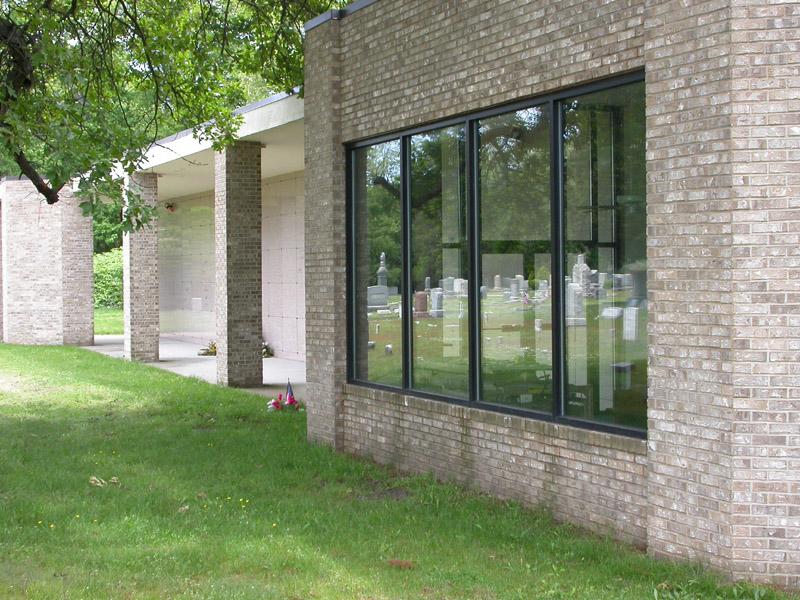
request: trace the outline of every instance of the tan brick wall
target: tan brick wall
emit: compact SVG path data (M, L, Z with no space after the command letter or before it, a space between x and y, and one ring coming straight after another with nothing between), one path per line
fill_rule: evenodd
M307 40L306 105L306 200L309 217L306 222L307 377L310 383L309 438L417 471L432 471L441 477L453 478L498 495L551 506L558 516L638 543L645 544L644 441L547 425L537 421L353 387L341 388L345 378L345 237L344 151L342 142L418 124L604 76L630 71L643 65L643 5L639 2L586 3L504 2L488 10L485 2L403 2L383 0L340 21L330 22L310 32ZM575 38L575 44L564 44L567 35Z
M601 533L608 533L632 543L644 546L646 521L645 477L646 445L643 440L611 435L378 390L350 385L345 388L344 412L344 450L413 472L429 472L442 479L454 480L497 496L548 507L556 518L577 523Z
M141 361L157 361L159 357L159 281L158 236L157 223L150 223L138 230L123 235L123 278L124 356L130 360ZM127 185L139 195L142 202L151 206L158 206L158 175L154 173L135 173Z
M643 38L644 4L643 0L562 0L558 2L509 0L488 3L475 0L381 0L340 21L343 60L341 64L342 138L348 141L416 125L643 67ZM314 69L317 58L311 47L309 66ZM308 39L325 34L312 29Z
M64 319L63 344L92 345L94 338L93 273L93 226L91 218L84 216L80 207L81 199L74 197L71 190L61 190L62 238L63 284L64 290L63 309Z
M650 517L648 525L648 548L652 553L696 559L727 570L731 556L730 504L731 482L731 346L733 329L731 223L736 204L731 191L730 132L729 10L725 1L711 0L685 8L682 2L648 1L646 67L648 180L648 243L650 335L648 454Z
M9 179L0 183L0 208L2 212L2 281L3 339L8 343L33 344L82 344L91 342L93 335L92 277L92 220L82 215L79 203L69 187L62 190L58 204L47 205L28 179Z
M732 458L733 480L731 513L732 565L733 574L800 588L800 250L800 3L736 1L731 6L731 167L737 211L732 214L733 321L734 335L732 354Z
M306 39L306 56L311 58L306 64L305 109L305 279L306 309L306 376L308 383L308 438L341 448L343 443L341 412L342 388L346 373L346 341L345 154L339 126L340 67L339 21L333 21L315 31Z
M383 0L309 31L307 50L306 154L307 212L325 219L307 219L307 285L310 393L309 436L380 461L461 481L498 495L548 505L562 518L648 546L651 554L699 560L732 575L797 586L800 514L800 421L797 417L797 263L799 96L797 57L798 8L795 3L711 0L688 3L675 0L557 2L510 0L489 5L476 1ZM649 435L645 451L643 442L346 385L344 374L344 223L344 143L642 68L646 69L650 376L648 401ZM316 248L310 234L325 236Z
M261 186L261 144L240 141L215 155L215 234L216 278L215 307L217 354L217 380L220 384L245 387L260 386L263 382L261 349L262 345L262 246L261 219L262 209Z

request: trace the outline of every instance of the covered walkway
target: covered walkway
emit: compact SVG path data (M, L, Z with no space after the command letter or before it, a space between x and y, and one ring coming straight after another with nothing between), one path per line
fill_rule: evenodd
M211 383L217 384L216 357L202 356L197 355L203 345L168 336L161 336L159 346L160 360L145 363L187 377L195 377ZM290 380L299 400L305 400L305 362L281 358L263 359L263 387L246 389L261 395L272 396L286 389L286 383ZM94 344L85 348L115 358L124 358L124 335L95 335Z

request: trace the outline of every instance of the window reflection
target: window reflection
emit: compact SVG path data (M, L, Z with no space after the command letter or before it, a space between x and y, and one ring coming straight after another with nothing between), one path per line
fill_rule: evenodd
M466 242L466 207L464 127L457 126L412 136L410 143L410 176L412 280L413 316L412 327L412 388L463 398L468 398L469 338L468 287L468 254Z
M361 380L396 386L402 385L401 228L400 142L397 140L355 150L353 158L355 256L354 261L355 312L355 376Z
M546 108L535 107L479 121L479 157L481 236L481 377L483 401L545 411L552 411L551 227L550 138L549 112Z
M646 329L647 318L644 100L643 84L638 83L568 100L562 103L566 248L564 295L567 394L564 409L567 415L629 426L646 427L647 344Z

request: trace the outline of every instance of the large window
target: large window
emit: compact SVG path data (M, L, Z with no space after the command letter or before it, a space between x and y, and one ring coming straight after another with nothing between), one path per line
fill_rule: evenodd
M398 388L409 392L604 429L641 435L646 425L647 337L644 86L639 75L620 79L489 111L397 135L393 140L355 144L349 155L350 184L349 315L351 323L349 375L354 381Z
M481 291L481 396L485 401L547 412L552 411L552 307L550 294L552 253L551 242L550 117L548 107L538 106L480 120L478 124L478 147L480 219Z
M401 215L401 154L398 140L359 149L354 152L353 208L355 304L359 311L354 321L355 354L354 359L355 376L361 380L396 386L402 385L402 366L403 344L401 299L402 293L401 242L402 238Z
M413 302L411 388L466 399L469 395L469 361L468 264L466 237L467 217L465 167L464 126L455 126L415 135L410 138L409 195L411 207L411 297Z

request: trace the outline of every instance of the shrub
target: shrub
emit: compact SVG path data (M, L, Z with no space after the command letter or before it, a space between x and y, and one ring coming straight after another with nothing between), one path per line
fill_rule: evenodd
M94 283L93 298L95 307L121 307L123 302L122 291L123 282L122 249L116 248L106 252L94 255Z

